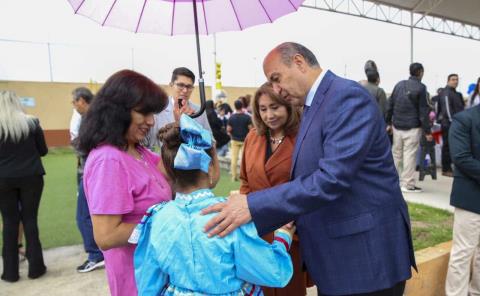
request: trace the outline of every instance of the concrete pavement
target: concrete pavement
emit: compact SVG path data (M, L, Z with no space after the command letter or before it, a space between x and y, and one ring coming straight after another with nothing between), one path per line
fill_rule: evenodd
M13 283L9 283L0 280L0 296L66 296L107 296L109 293L104 269L97 270L87 273L80 274L76 270L76 266L82 264L86 257L82 246L78 245L44 250L45 263L47 266L47 273L38 279L32 280L27 277L28 269L27 261L20 262L20 281Z
M441 170L437 170L437 180L432 180L430 176L426 176L424 181L417 181L417 186L423 189L423 193L403 193L405 200L412 202L423 204L433 207L447 210L453 212L454 208L450 204L450 196L453 180L453 178L441 176Z

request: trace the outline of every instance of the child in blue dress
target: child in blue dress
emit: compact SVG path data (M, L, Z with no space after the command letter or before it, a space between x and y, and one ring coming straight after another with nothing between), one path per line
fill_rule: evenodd
M216 197L209 188L210 178L214 171L211 161L214 151L211 134L188 116L182 115L179 123L172 123L161 129L159 134L163 144L161 152L164 166L167 174L171 179L177 192L174 201L160 204L151 207L131 236L130 242L138 244L134 256L135 276L139 295L218 295L226 296L241 295L263 295L260 286L283 287L288 284L293 272L292 264L288 251L291 244L293 229L281 228L275 232L275 239L271 245L258 236L254 223L245 224L224 238L209 238L202 229L212 215L202 215L201 210L213 204L225 201L225 199Z

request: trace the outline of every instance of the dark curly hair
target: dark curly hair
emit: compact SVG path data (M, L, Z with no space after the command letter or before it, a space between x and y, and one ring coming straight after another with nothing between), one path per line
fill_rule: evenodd
M174 168L174 161L182 141L180 135L180 128L178 122L174 122L166 125L159 130L158 137L162 142L161 153L161 158L166 171L169 177L173 180L175 187L179 187L183 188L197 183L204 172L198 169L194 170L180 170ZM212 150L207 148L206 153L212 158Z
M126 133L131 123L131 111L134 109L141 114L157 113L161 112L168 105L168 97L164 90L157 85L151 80L145 76L132 70L122 70L110 76L95 96L91 103L88 111L82 119L79 135L75 144L78 150L87 155L93 149L102 144L107 144L115 146L121 149L126 149L127 145Z

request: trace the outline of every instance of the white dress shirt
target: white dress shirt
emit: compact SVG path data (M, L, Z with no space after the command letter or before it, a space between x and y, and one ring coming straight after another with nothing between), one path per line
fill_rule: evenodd
M78 137L79 130L81 122L81 116L74 108L73 113L70 122L70 126L69 130L70 134L70 140L72 141L76 138Z
M315 94L325 75L325 73L329 70L324 69L317 78L309 91L305 100L305 105L310 107L313 101Z

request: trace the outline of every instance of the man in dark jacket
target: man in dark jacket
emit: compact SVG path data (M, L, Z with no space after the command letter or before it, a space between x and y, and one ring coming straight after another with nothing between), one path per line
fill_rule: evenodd
M426 86L421 82L424 72L423 66L419 63L414 63L410 65L410 78L397 83L388 102L387 115L387 131L393 130L393 144L392 151L396 167L400 176L400 181L402 192L422 192L421 188L417 187L415 181L415 177L416 155L419 145L420 138L423 131L428 141L432 140L431 130L428 117L429 109L427 101L427 95Z
M454 116L449 132L449 143L452 160L455 165L453 185L451 195L451 205L455 207L453 234L453 242L446 282L446 295L480 295L480 255L478 251L480 247L480 105L469 109ZM472 259L477 251L476 259L472 267Z
M238 181L238 177L237 164L239 156L242 154L244 141L249 131L253 127L252 123L251 116L247 114L244 110L244 106L240 99L234 102L235 114L231 115L228 121L227 128L227 132L231 138L231 149L230 153L231 157L231 169L232 181Z
M376 65L374 61L370 60L366 62L365 69L365 73L367 77L367 81L362 84L369 92L375 99L377 103L383 118L385 118L387 109L387 103L386 94L383 88L379 87L380 79L379 73Z
M450 154L448 141L449 139L449 130L452 119L455 114L464 110L464 102L462 94L456 91L458 84L459 78L457 74L450 74L447 81L447 85L440 94L439 97L437 120L441 124L442 132L442 175L452 177L453 175L451 166L452 162Z

